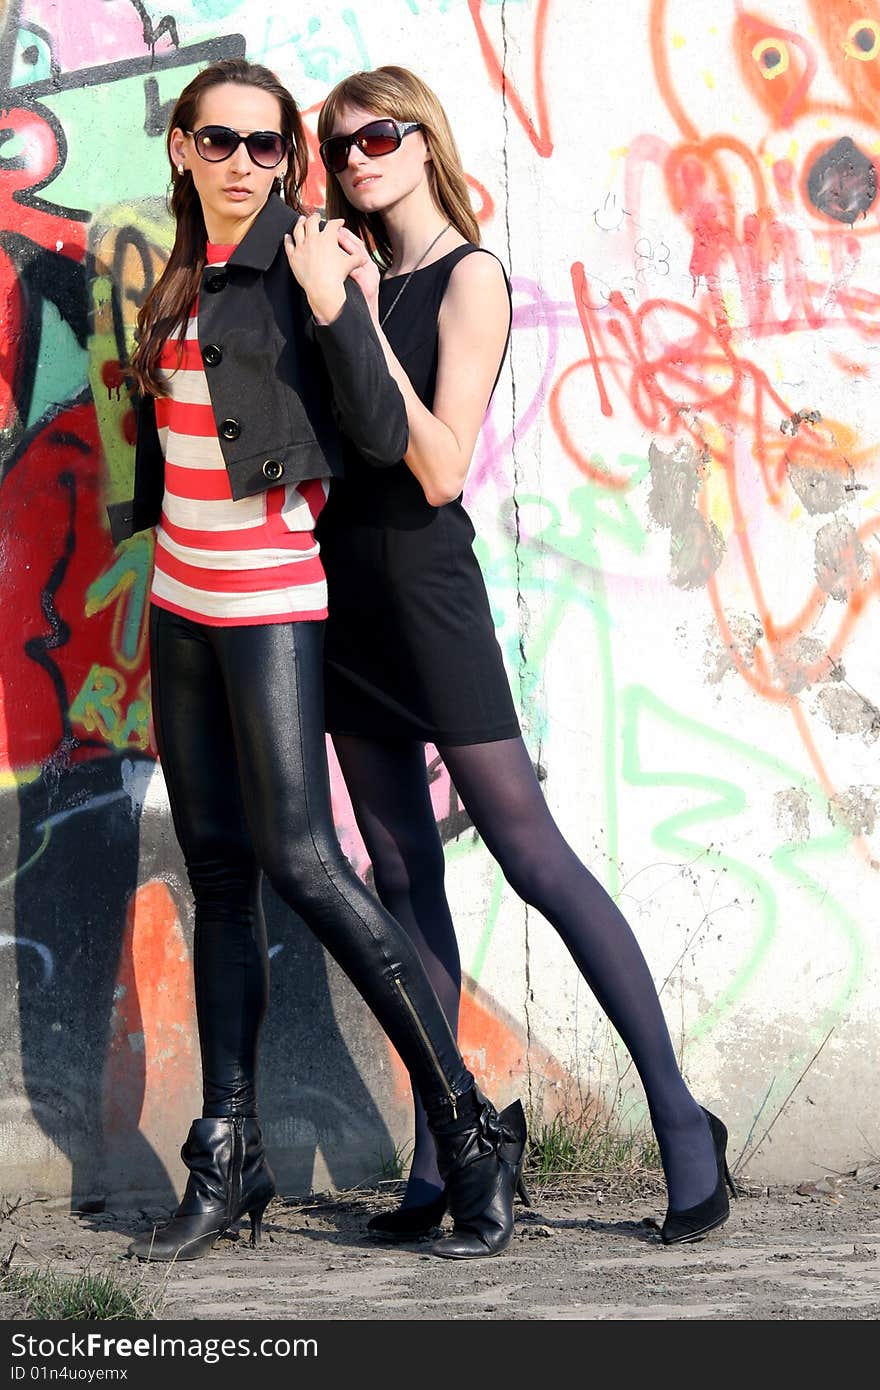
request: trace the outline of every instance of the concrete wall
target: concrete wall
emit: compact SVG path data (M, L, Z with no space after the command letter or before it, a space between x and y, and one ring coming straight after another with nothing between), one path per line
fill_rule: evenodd
M875 157L880 99L880 7L871 0L769 0L760 13L717 0L369 0L284 7L262 0L110 0L10 0L1 8L0 315L2 466L0 556L0 952L3 1049L0 1190L170 1195L182 1176L175 1152L196 1109L199 1081L189 964L190 908L159 769L147 749L149 683L143 636L151 552L143 536L113 551L103 505L126 494L132 426L124 374L134 315L170 244L161 135L172 97L206 59L236 52L270 64L298 95L313 141L317 110L328 87L353 68L398 61L422 73L448 104L487 242L512 268L516 302L511 356L478 447L467 490L494 612L528 742L563 830L627 912L650 960L686 1072L700 1098L726 1115L751 1173L776 1178L850 1166L878 1147L876 1057L878 807L878 482L876 424L878 245ZM547 1113L596 1100L635 1121L645 1114L634 1072L552 930L507 890L438 766L433 784L468 983L462 1044L496 1097L523 1093ZM406 1083L372 1018L300 924L269 902L274 989L262 1073L266 1129L286 1191L369 1175L407 1134ZM339 833L361 872L368 868L335 773ZM316 163L307 197L321 204L322 174Z

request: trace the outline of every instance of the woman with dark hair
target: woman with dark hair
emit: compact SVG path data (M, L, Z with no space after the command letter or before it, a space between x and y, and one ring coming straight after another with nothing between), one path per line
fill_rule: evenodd
M166 1226L133 1242L131 1252L144 1259L194 1259L206 1253L230 1225L247 1212L257 1244L262 1214L275 1190L256 1115L257 1042L267 1000L267 948L259 893L262 872L323 943L363 995L413 1074L428 1116L456 1227L435 1252L460 1259L498 1253L510 1241L525 1140L523 1109L518 1101L499 1115L476 1088L410 940L353 872L333 833L323 719L322 646L327 594L313 527L342 456L337 418L361 456L389 464L407 448L406 411L351 271L366 258L362 248L340 249L338 224L303 215L298 198L306 164L303 132L295 101L267 68L232 58L216 63L191 80L173 107L167 139L176 234L168 264L141 309L133 370L141 393L133 501L110 508L115 541L156 525L150 640L154 727L173 817L195 901L194 972L205 1103L181 1151L190 1172L183 1201Z
M327 213L346 222L339 243L354 255L362 237L373 258L351 272L365 293L388 364L407 406L408 445L392 468L349 449L345 482L334 483L318 528L331 602L325 649L327 723L372 864L378 896L411 935L455 1030L461 981L456 938L444 892L444 860L428 788L423 744L434 743L474 825L515 891L555 927L627 1047L643 1082L664 1166L670 1200L661 1235L666 1243L697 1239L728 1218L725 1126L695 1102L681 1076L653 981L637 942L615 903L567 845L547 808L520 732L472 543L474 531L460 499L474 447L506 350L512 318L508 282L499 260L483 252L457 149L443 108L432 90L405 68L389 66L347 77L329 93L319 116L320 153L328 174ZM450 1194L435 1161L429 1128L416 1093L416 1143L403 1206L369 1222L375 1234L391 1238L423 1233L443 1216Z

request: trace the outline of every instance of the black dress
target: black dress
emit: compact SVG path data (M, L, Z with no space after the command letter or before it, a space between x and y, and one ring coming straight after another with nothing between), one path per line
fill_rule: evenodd
M475 531L460 499L436 509L427 502L418 481L402 461L390 467L373 466L351 448L344 479L334 479L316 531L327 576L329 613L325 649L326 721L329 732L378 739L412 739L441 744L462 745L517 737L520 731L489 608L484 581L472 548ZM384 330L422 402L432 407L438 360L438 312L451 272L458 261L479 248L466 244L414 273ZM400 290L404 277L385 278L379 290L380 318Z

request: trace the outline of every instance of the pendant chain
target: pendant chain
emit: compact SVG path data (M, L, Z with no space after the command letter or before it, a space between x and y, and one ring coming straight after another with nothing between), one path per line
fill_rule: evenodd
M380 327L383 327L406 289L412 277L420 267L436 244L452 224L448 222L435 237L423 253L416 264L406 277L403 284L389 307L380 320Z

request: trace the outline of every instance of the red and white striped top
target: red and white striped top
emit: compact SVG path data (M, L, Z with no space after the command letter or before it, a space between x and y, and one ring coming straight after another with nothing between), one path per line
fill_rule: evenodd
M168 339L158 362L172 395L156 399L157 426L165 461L163 510L156 532L155 563L151 599L157 605L206 625L227 626L324 619L327 615L326 581L313 528L327 498L328 480L318 479L274 487L253 497L233 500L217 433L209 389L199 346L196 302L186 325L183 355L178 368L178 338ZM235 248L208 243L207 263L222 265Z

